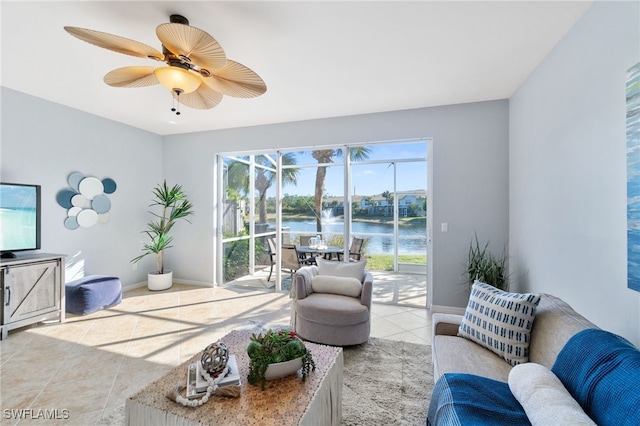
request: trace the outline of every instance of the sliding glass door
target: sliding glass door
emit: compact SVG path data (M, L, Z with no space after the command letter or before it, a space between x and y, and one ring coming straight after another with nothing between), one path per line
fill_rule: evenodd
M374 271L426 274L427 256L427 143L424 139L415 141L358 145L269 153L224 155L219 158L219 164L223 171L219 189L218 211L219 223L223 230L222 251L218 259L224 282L276 271L270 275L278 291L286 274L277 274L277 265L272 265L266 238L276 238L280 244L300 244L305 242L307 237L319 236L330 245L343 247L348 252L353 237L365 240L359 257L367 260L367 269Z

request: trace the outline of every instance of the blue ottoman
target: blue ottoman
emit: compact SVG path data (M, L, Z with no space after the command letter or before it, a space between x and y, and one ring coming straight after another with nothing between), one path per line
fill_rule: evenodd
M114 277L101 275L90 275L65 284L66 312L84 315L92 313L101 309L119 304L122 299L122 290L121 283L118 277Z

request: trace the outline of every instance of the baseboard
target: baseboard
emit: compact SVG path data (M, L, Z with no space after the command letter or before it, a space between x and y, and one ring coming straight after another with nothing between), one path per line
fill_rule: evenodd
M175 284L189 285L193 286L204 287L214 287L214 284L208 282L192 280L178 279L174 279L173 282Z
M450 314L463 315L465 312L465 308L448 306L440 305L432 305L431 310L432 313L441 313Z
M122 291L125 292L133 290L139 288L148 286L146 281L143 282L140 282L122 286Z

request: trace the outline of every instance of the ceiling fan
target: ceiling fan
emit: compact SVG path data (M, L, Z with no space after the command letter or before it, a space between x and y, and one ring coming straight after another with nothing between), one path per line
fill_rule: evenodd
M161 84L173 93L173 97L179 104L198 109L210 109L219 104L224 95L242 98L256 97L266 92L266 86L263 80L253 71L240 63L227 59L224 50L214 38L203 30L190 26L188 20L180 15L170 15L170 23L160 24L156 29L156 34L162 45L162 52L146 44L119 36L94 30L68 26L63 27L70 34L88 43L117 52L133 56L153 59L167 64L159 67L145 66L132 66L115 69L104 75L104 82L110 86L133 88ZM180 112L174 107L172 111Z

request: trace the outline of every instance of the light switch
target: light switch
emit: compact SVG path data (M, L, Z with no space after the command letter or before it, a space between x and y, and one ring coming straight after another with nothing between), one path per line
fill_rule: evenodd
M441 223L441 232L448 232L448 223Z

